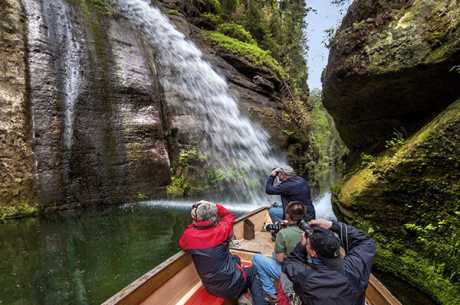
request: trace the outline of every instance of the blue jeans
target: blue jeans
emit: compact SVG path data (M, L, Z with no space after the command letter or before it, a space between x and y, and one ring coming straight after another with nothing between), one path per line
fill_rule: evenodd
M250 291L253 301L253 305L268 305L264 297L264 292L261 286L260 280L257 275L254 269L254 267L250 268L244 268L244 269L248 274L248 287Z
M273 223L283 220L283 208L281 207L273 207L269 209L269 214Z
M253 262L254 269L258 276L261 282L264 291L267 295L276 296L276 289L274 283L274 281L279 279L282 271L281 265L273 258L267 257L260 254L256 254L252 259L252 264Z

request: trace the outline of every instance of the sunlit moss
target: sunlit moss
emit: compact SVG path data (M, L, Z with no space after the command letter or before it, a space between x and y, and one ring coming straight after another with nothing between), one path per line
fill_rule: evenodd
M460 294L460 289L453 289L460 284L460 202L460 180L458 174L460 163L460 100L458 100L413 136L377 157L374 161L346 178L341 187L333 197L340 213L349 221L364 229L371 228L381 247L378 261L379 267L387 269L421 288L443 304L457 304Z
M256 44L256 42L253 38L251 34L241 25L234 23L223 23L217 27L217 31L222 33L230 37L240 40L240 41L252 44Z
M0 206L0 220L2 220L12 218L31 216L35 216L39 213L39 209L36 205L26 201L22 201L17 203L8 205L9 206Z
M225 35L219 32L205 32L204 37L214 45L223 49L227 52L235 55L240 56L245 58L255 65L262 66L267 68L274 72L277 76L283 79L288 78L284 70L281 66L270 54L270 53L261 49L256 45L248 43L243 42Z

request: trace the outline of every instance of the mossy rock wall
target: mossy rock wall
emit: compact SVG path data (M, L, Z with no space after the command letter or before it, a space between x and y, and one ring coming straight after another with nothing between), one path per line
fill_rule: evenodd
M457 100L431 122L406 141L399 147L394 147L375 159L368 161L366 166L347 176L340 188L335 194L334 199L337 210L346 220L363 228L375 237L379 245L377 266L400 276L431 295L442 304L460 304L460 259L459 255L460 237L460 100Z
M328 65L323 77L325 106L334 118L337 127L344 141L352 151L382 151L386 140L391 137L395 129L409 136L429 122L449 104L460 96L460 75L449 70L460 62L460 7L457 0L438 1L428 0L356 0L351 5L346 16L332 41Z
M18 214L24 215L34 213L37 202L34 190L34 174L32 150L32 144L30 138L30 132L28 104L26 89L28 85L26 61L26 43L24 39L26 32L26 23L25 13L20 2L13 0L5 0L0 3L0 125L0 219Z

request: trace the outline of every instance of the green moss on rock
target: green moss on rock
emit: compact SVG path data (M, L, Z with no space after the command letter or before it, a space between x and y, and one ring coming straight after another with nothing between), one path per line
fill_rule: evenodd
M173 176L170 184L167 188L167 193L169 197L176 198L195 198L209 194L215 193L216 190L224 189L230 185L234 185L242 180L248 180L243 171L235 168L220 168L210 165L207 157L201 152L199 148L193 146L181 150L175 163ZM259 188L258 181L249 181L249 187Z
M181 150L175 163L174 170L173 169L174 174L170 184L167 188L167 192L168 196L175 198L193 197L204 193L207 187L205 182L206 175L206 171L202 169L206 166L207 157L197 148L192 146Z
M460 100L458 100L417 133L407 140L398 148L392 149L375 159L375 161L347 177L333 198L338 209L347 220L379 236L381 250L378 261L381 268L386 268L423 289L443 304L457 304L460 297L460 262L459 258L460 232Z
M3 220L7 219L24 217L33 216L37 215L39 213L39 209L37 205L31 203L26 201L22 201L12 205L4 206L0 206L0 221Z
M380 243L377 237L377 254L375 262L375 266L379 269L383 271L389 272L411 283L419 289L433 296L439 303L443 304L456 305L460 304L458 288L452 282L445 278L442 274L444 268L444 264L433 264L432 260L426 259L423 255L412 250L405 250L401 251L402 244L395 244L393 249L391 243L384 239Z
M221 48L225 51L230 53L234 55L243 57L248 60L253 64L259 66L267 68L275 73L279 77L283 79L288 78L284 70L280 64L270 55L270 53L259 48L257 45L243 42L228 36L219 32L205 32L205 38L215 46Z
M207 28L205 29L215 30L219 24L223 23L223 19L218 15L208 12L201 14L200 17L199 25L202 27Z
M234 23L225 23L223 24L222 24L217 27L217 31L222 33L228 36L250 44L257 44L250 33L241 25Z
M96 10L97 12L102 14L111 16L113 13L113 9L111 4L109 0L66 0L72 4L77 5L83 5L81 4L87 5Z
M221 4L219 0L206 0L207 6L208 4L209 11L215 14L221 14L222 12L222 8Z

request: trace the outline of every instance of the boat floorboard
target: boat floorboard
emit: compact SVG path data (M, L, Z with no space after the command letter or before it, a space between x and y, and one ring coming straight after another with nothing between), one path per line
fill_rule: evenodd
M251 240L238 240L239 246L232 247L232 249L242 250L247 251L261 253L267 256L272 256L272 252L274 251L274 243L271 238L271 234L268 232L255 232L255 238Z

